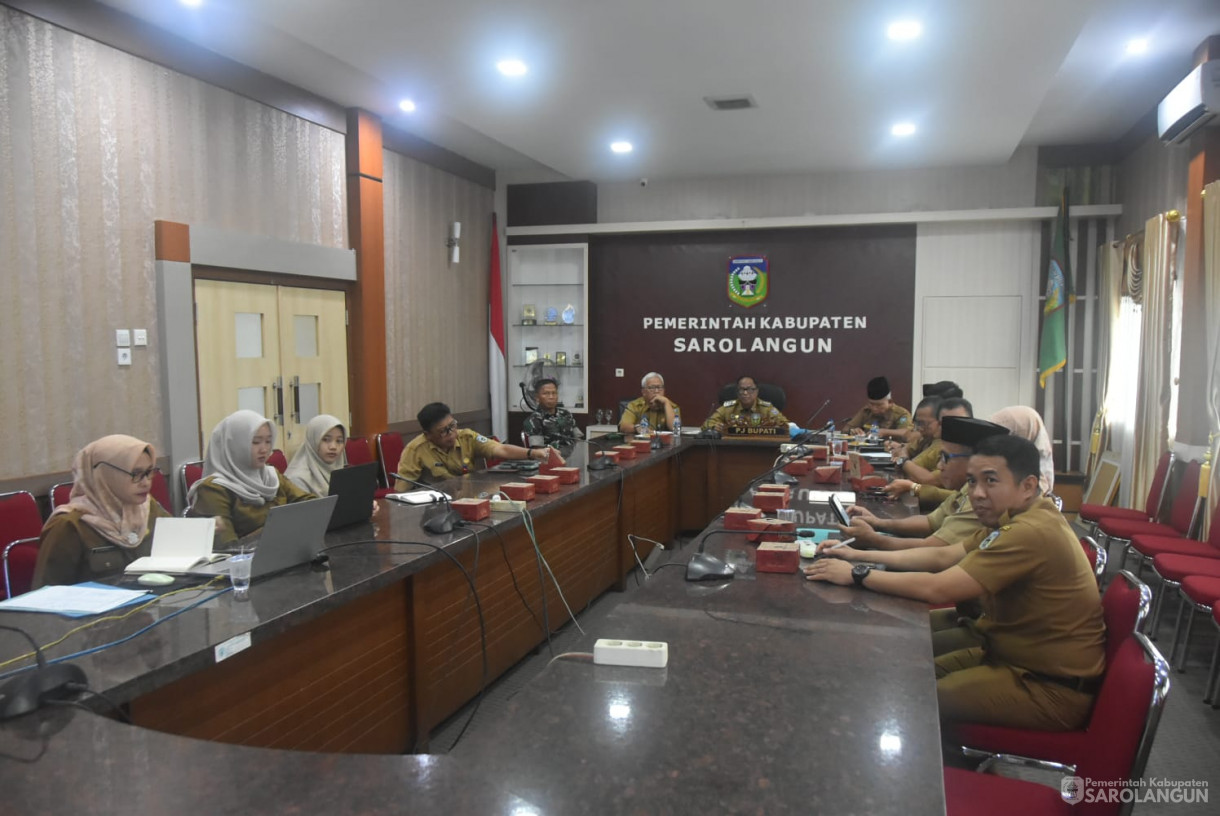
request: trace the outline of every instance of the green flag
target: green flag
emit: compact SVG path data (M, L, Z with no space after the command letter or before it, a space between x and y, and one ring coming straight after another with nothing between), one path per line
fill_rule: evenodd
M1075 301L1071 270L1068 235L1068 191L1064 190L1053 228L1052 241L1047 278L1039 354L1039 384L1044 389L1048 376L1065 367L1067 346L1066 333L1066 307Z

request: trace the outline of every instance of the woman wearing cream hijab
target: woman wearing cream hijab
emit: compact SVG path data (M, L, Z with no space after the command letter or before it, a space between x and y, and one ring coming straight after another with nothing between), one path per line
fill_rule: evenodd
M345 451L346 431L342 422L334 416L322 414L314 417L306 426L304 444L299 448L286 470L285 475L299 487L320 496L327 495L329 491L331 471L347 466Z
M1030 407L1017 405L1002 409L991 416L990 421L1003 426L1013 434L1033 442L1040 454L1041 464L1040 484L1043 495L1049 495L1053 492L1054 482L1054 469L1052 444L1042 419L1038 413Z
M212 433L205 457L203 477L188 492L189 515L216 517L216 547L233 549L241 538L261 530L272 506L316 498L314 494L302 490L266 462L275 445L275 431L271 421L252 410L239 410L218 423Z
M151 445L127 435L109 435L94 441L78 452L73 462L74 483L68 503L56 508L44 526L32 586L36 588L50 584L72 584L118 574L133 560L150 554L154 519L171 515L150 494L155 465L155 451Z

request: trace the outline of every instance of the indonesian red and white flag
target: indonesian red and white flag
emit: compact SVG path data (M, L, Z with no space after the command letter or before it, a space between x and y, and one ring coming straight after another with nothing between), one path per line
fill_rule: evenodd
M492 221L489 285L489 383L492 432L500 441L506 441L508 432L506 376L505 339L499 244L496 217L493 212Z

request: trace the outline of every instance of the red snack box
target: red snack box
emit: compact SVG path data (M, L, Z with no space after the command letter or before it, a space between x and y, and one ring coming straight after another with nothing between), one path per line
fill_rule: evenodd
M795 535L795 522L769 518L752 519L748 523L751 533L746 537L751 541L792 541Z
M752 519L757 519L762 517L762 510L755 508L748 508L732 507L725 511L724 516L724 525L725 529L736 530L749 530L748 521Z
M812 445L810 448L811 453L809 458L815 460L826 460L829 456L829 446L823 445Z
M573 467L557 467L550 470L550 475L557 476L560 484L575 484L579 483L580 475L580 469Z
M534 485L537 493L541 494L558 493L560 483L558 477L553 475L543 475L538 475L525 477L525 481L529 482Z
M536 494L536 489L534 483L524 482L511 482L500 485L500 491L511 500L529 501L534 499Z
M629 443L637 453L648 453L651 449L651 439L645 438L646 439L635 438Z
M840 482L843 470L841 465L818 466L813 469L813 481L819 483L836 484Z
M794 476L803 476L808 474L812 466L812 462L806 458L791 461L784 465L782 469L784 472Z
M844 454L840 454L831 456L828 461L831 463L839 462L843 464L844 468L848 467L850 463L850 460L848 456Z
M628 460L636 458L637 452L634 446L629 444L622 445L614 446L613 450L619 453L619 460Z
M756 572L793 573L798 572L800 559L799 545L794 542L767 541L759 545L756 554Z
M594 455L595 458L599 458L603 457L608 459L617 464L620 457L620 452L617 450L609 450L607 451L597 451Z
M465 521L477 521L488 518L490 514L490 500L485 498L465 498L453 500L451 504Z
M752 505L762 510L772 511L786 508L788 504L785 494L772 491L760 491L754 492Z
M670 431L660 431L658 434L662 445L667 446L674 444L674 433Z
M761 492L768 492L782 494L786 503L791 499L791 489L789 485L767 484L763 484L758 486L757 490Z
M885 477L881 476L867 476L858 478L851 478L850 481L852 488L857 493L862 492L870 488L877 488L884 487L887 483Z

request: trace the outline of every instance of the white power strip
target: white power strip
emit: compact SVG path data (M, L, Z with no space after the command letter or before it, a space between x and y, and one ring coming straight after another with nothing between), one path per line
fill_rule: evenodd
M507 512L518 513L526 508L526 502L518 500L494 499L490 503L490 510L494 512Z
M662 668L667 666L668 658L668 647L667 642L623 640L601 638L596 641L594 647L594 664Z

